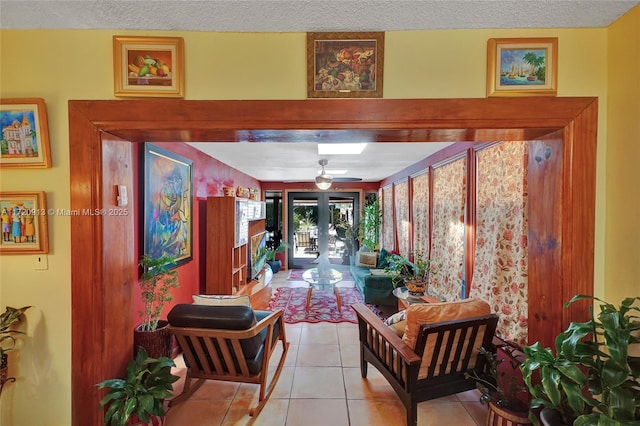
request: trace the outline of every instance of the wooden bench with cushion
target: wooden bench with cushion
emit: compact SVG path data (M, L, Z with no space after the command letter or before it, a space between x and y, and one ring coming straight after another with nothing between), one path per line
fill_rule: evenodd
M476 388L476 380L465 378L465 372L475 369L481 377L485 375L486 361L479 353L479 347L493 349L492 342L498 319L497 314L491 314L489 305L481 300L469 299L465 301L412 305L406 311L406 326L402 337L397 334L364 304L352 305L358 316L359 331L361 376L366 379L368 362L378 369L391 385L407 409L407 426L417 426L417 403Z

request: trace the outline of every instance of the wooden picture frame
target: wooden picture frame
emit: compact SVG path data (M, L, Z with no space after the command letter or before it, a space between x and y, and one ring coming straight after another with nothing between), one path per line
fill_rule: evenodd
M144 187L143 218L143 241L144 253L156 258L166 255L172 256L175 260L177 265L190 261L193 255L193 162L174 153L146 142L144 148L144 176L142 180Z
M0 167L7 168L51 168L51 160L49 134L46 106L44 99L40 98L2 98L0 102L0 123L2 130L2 136L0 148Z
M169 97L184 98L184 40L180 37L149 37L113 36L114 62L114 95L120 97Z
M0 254L45 254L49 252L48 228L48 216L53 215L52 209L47 210L46 201L46 194L43 190L33 192L0 192L0 212L2 227L2 238L0 242Z
M307 34L307 98L383 98L384 46L384 32L312 32Z
M488 40L487 49L487 97L534 96L557 96L558 56L558 38L493 38Z

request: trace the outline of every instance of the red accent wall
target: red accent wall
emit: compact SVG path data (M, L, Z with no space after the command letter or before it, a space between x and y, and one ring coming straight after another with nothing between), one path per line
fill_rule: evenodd
M168 312L175 303L192 303L192 295L203 293L205 286L205 275L206 243L205 239L206 197L211 196L222 196L224 186L240 186L261 189L259 181L215 159L184 143L178 142L153 143L157 146L175 153L193 161L194 189L194 196L192 213L193 221L193 259L177 267L180 287L173 290L174 300L164 308L161 318L165 318ZM134 193L135 199L133 211L135 216L139 219L135 226L133 239L138 257L142 255L142 239L143 225L142 218L143 194L142 177L144 169L143 156L144 144L134 144L133 160L134 168ZM140 312L144 308L139 290L136 286L134 293L134 317L136 326L142 322Z

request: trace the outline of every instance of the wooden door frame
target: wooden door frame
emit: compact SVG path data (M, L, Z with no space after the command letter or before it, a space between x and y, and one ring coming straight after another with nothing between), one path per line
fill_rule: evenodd
M236 141L241 142L367 140L373 142L481 142L501 140L539 140L555 132L562 135L562 173L559 193L552 194L554 214L558 215L560 232L548 246L535 247L551 262L549 284L558 289L552 301L565 300L579 292L593 293L597 119L597 98L536 98L437 99L337 99L230 101L200 101L157 99L143 100L69 100L69 132L71 209L101 209L111 202L112 194L103 157L102 135L106 134L131 142L159 142ZM115 234L120 226L132 226L134 217L106 218L100 215L71 216L72 346L72 425L101 424L102 413L97 406L101 393L94 384L123 372L123 365L130 359L132 350L132 315L120 315L133 310L133 297L123 304L121 294L133 294L137 257L120 245L109 244L109 235ZM584 317L588 311L585 304L566 310L557 308L551 311L545 306L538 306L539 317L529 319L534 329L541 330L543 342L574 318ZM115 288L120 296L111 298ZM102 356L106 353L113 354L108 360ZM134 245L130 237L125 244Z

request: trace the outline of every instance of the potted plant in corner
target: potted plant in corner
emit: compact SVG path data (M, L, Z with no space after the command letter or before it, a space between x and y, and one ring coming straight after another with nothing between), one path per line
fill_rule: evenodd
M276 254L284 251L289 245L286 241L282 240L276 248L266 249L266 260L267 264L271 267L273 274L277 273L281 268L282 264L281 260L276 259Z
M348 221L343 219L338 221L336 225L336 235L339 240L343 242L345 249L343 253L343 264L349 265L355 254L357 244L355 227Z
M575 295L564 307L579 300L590 299L602 302L597 317L591 311L591 319L583 323L572 323L555 338L555 355L550 348L544 348L539 342L524 348L526 357L520 368L526 385L532 396L531 408L542 408L541 419L545 425L625 425L640 424L640 356L632 355L631 348L640 346L640 297L625 298L618 307L588 295ZM534 374L539 374L539 382L534 379Z
M149 425L158 426L162 424L161 419L166 414L163 407L164 399L172 396L172 384L180 378L170 373L175 364L169 357L150 358L142 347L137 353L134 359L128 364L125 379L109 379L96 384L101 389L105 388L109 390L100 401L101 408L107 406L104 417L105 425L117 426L134 425Z
M365 247L371 251L378 251L380 247L380 235L382 216L382 212L380 208L378 199L374 197L368 200L365 204L362 218L359 224L359 238L361 247Z
M489 409L487 422L487 426L510 424L514 426L523 425L530 425L531 421L528 417L529 411L524 394L526 389L518 375L520 362L514 354L515 348L507 344L499 348L506 357L501 358L495 353L482 347L478 350L485 358L487 363L486 376L481 377L473 370L469 373L465 373L465 378L472 378L476 380L478 390L481 392L480 402L487 405ZM508 366L502 365L505 359L509 359Z
M176 265L174 258L166 255L158 258L153 258L148 254L143 256L139 264L143 271L139 284L144 308L140 313L143 318L143 323L137 326L134 331L134 351L137 351L140 346L144 347L148 355L153 358L159 358L165 356L170 356L171 348L171 337L167 327L169 322L159 319L165 304L173 299L170 290L179 286L177 270L171 268Z
M24 333L20 331L11 329L20 322L21 317L24 312L32 306L27 306L20 308L15 308L7 306L4 313L0 317L0 391L7 380L14 381L16 380L8 377L8 360L7 353L15 349L16 341L15 336Z

